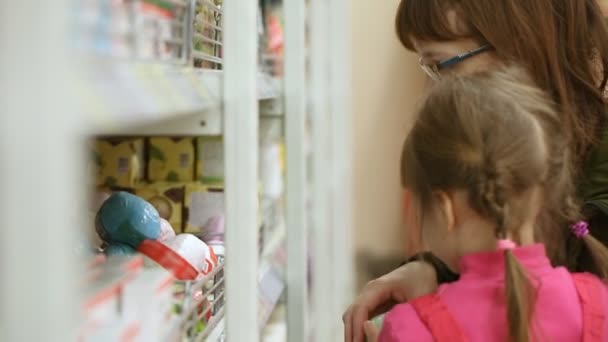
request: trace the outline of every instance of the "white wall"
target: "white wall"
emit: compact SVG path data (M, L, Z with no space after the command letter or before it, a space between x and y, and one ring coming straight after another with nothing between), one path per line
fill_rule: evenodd
M425 78L423 73L418 66L417 57L403 48L399 43L394 30L394 17L399 0L368 1L352 0L353 79L354 151L353 155L354 169L353 189L354 201L354 243L357 255L367 255L362 261L359 257L356 266L359 275L365 278L369 263L373 261L371 256L379 257L381 266L392 267L386 258L393 256L397 259L403 255L405 246L405 236L402 225L399 170L400 150L411 121L412 111L422 92L422 86ZM373 267L378 271L382 271L380 267Z

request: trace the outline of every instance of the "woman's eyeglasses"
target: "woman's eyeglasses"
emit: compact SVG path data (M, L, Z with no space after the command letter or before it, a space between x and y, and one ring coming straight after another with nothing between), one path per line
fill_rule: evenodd
M437 63L429 64L424 63L422 58L419 59L420 66L430 78L436 81L440 79L442 70L448 68L465 60L481 53L492 49L492 45L484 45L477 48L457 55L453 57L444 60Z

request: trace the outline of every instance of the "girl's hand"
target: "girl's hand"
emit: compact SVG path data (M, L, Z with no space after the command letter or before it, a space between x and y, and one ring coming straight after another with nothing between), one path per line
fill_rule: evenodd
M366 342L378 342L379 335L379 331L377 327L370 321L366 321L364 325L365 336L366 338Z
M343 315L345 342L364 342L364 323L378 314L386 312L396 303L402 303L410 299L434 292L437 288L437 279L434 268L429 264L422 262L411 262L379 278L368 283L363 289L358 297Z

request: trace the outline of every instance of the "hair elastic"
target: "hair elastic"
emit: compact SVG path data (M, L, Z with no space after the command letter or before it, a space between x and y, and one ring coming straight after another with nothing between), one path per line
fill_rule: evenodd
M582 238L588 235L589 234L588 223L585 221L579 221L574 224L570 226L572 233L578 238Z
M500 250L510 250L516 248L516 243L513 241L509 239L499 239L497 242L497 248Z

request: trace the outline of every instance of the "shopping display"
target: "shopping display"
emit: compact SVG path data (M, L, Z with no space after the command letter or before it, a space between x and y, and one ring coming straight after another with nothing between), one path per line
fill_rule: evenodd
M159 340L158 336L164 336L169 332L159 330L159 324L164 316L165 324L172 314L178 320L180 311L170 312L171 302L178 300L178 304L183 310L185 298L191 298L196 304L197 315L203 313L204 320L200 320L195 329L201 330L217 310L212 297L218 297L218 291L203 295L203 289L185 294L182 289L174 293L171 289L176 280L191 281L203 281L205 276L222 267L214 250L197 237L190 234L175 234L169 222L161 218L155 208L147 201L130 193L119 191L111 195L101 204L96 220L96 229L104 243L103 250L108 257L101 261L97 258L91 264L94 268L100 265L110 267L114 272L97 271L91 280L97 286L113 293L101 306L94 305L91 315L93 320L100 319L110 322L106 329L97 328L100 337L86 328L82 331L83 341L94 341L100 338L122 338L123 334L131 333L138 336L137 340L146 341ZM138 301L151 300L157 307L154 314L136 311ZM133 322L124 317L139 320L137 324L152 328L134 331L130 330ZM149 260L149 262L135 262L136 266L126 267L123 260ZM162 286L152 280L163 278L162 292L156 292L149 289ZM208 290L214 282L223 280L213 277L206 280ZM133 271L142 271L141 275L131 281ZM121 304L119 311L112 304L118 301L131 304ZM92 286L92 293L98 296L99 290ZM116 266L106 260L121 262ZM95 321L95 326L104 324ZM143 336L155 337L147 340ZM154 271L163 269L165 273Z
M118 0L114 1L86 0L73 5L70 24L74 26L73 49L100 67L85 69L78 92L104 129L90 139L88 169L93 182L88 186L91 193L89 229L94 237L81 256L88 258L85 288L84 320L79 326L80 341L131 341L222 340L224 327L224 270L226 222L231 222L226 215L225 171L226 141L221 128L206 135L195 133L164 133L162 120L191 117L200 112L221 108L223 60L223 4L221 0ZM284 147L276 136L269 144L261 127L258 196L259 220L253 223L259 230L259 249L260 265L258 285L259 317L260 332L281 297L285 284L283 268L285 232L283 213ZM283 41L280 7L263 4L259 7L260 61L258 80L258 97L260 101L274 101L279 96ZM159 125L152 131L122 128L145 119ZM202 128L207 123L203 120L198 120Z
M187 9L186 2L163 0L130 1L126 0L106 1L98 0L77 1L72 10L71 20L76 29L70 31L73 35L70 40L75 50L90 55L120 58L133 58L147 60L179 61L185 58L186 40L186 31Z
M222 0L214 0L212 1L201 1L197 2L194 23L193 45L194 55L194 66L209 69L221 69L223 30L221 29L222 23Z

